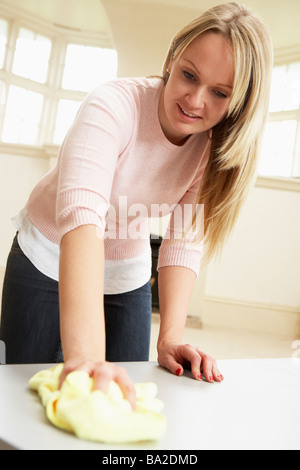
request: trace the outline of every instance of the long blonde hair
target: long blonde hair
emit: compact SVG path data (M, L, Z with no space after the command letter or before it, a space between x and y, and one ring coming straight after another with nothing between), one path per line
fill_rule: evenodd
M255 177L261 141L268 113L273 59L273 47L270 34L264 23L247 8L235 3L228 3L219 5L210 9L183 29L175 36L164 64L163 77L166 84L169 78L168 67L171 59L177 60L188 46L200 35L206 32L212 32L223 35L230 43L233 51L235 70L235 77L232 98L227 115L224 120L212 129L210 155L196 203L204 205L204 233L206 252L208 259L218 251L230 234ZM195 215L193 222L197 219Z

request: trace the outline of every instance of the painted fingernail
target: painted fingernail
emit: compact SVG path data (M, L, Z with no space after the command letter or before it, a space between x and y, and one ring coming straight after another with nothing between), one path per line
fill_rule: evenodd
M200 374L197 376L199 380L203 380L203 378L201 374Z
M214 377L212 376L210 376L209 379L210 381L214 381Z
M181 373L181 368L178 368L176 371L176 375L179 376Z

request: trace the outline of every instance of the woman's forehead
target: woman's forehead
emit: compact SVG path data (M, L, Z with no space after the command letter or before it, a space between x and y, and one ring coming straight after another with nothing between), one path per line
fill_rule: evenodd
M234 58L232 48L227 39L222 35L214 33L206 33L199 36L190 43L177 60L181 63L189 64L194 67L199 75L216 75L220 83L231 88L233 87L234 79Z

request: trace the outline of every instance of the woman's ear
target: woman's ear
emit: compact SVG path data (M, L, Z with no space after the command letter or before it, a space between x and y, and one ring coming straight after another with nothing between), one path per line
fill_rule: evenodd
M173 61L173 58L171 58L167 69L168 74L170 75L171 73Z

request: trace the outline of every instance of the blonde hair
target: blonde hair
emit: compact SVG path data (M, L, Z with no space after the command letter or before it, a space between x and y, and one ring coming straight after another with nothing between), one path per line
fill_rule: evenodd
M169 78L168 67L171 60L177 60L191 43L203 33L211 32L223 35L230 43L233 51L235 70L235 77L232 97L229 109L226 117L212 129L210 155L196 203L204 205L204 234L207 258L218 252L231 232L236 221L243 203L255 178L261 141L268 113L273 57L273 48L270 34L264 23L247 8L235 3L228 3L219 5L210 9L179 32L174 39L167 56L163 70L163 77L166 84ZM196 240L200 241L201 234ZM195 215L193 222L197 219Z

